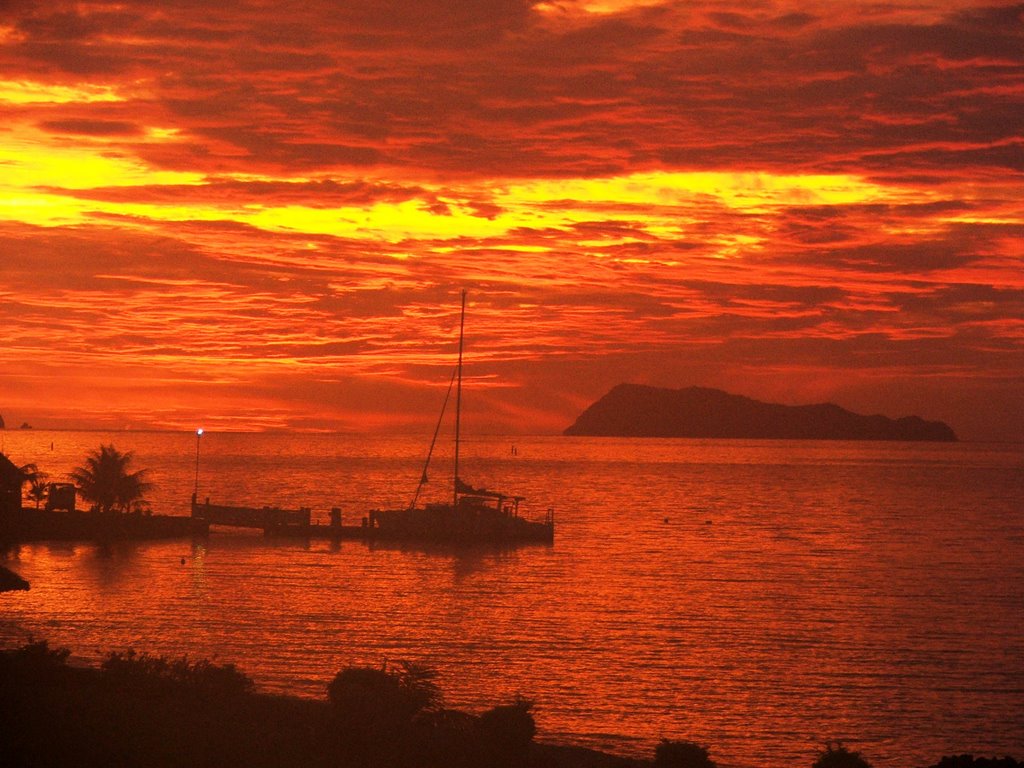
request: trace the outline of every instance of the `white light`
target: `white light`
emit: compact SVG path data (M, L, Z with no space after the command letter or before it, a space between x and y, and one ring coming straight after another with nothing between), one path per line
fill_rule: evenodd
M204 434L204 430L202 428L198 428L196 434L198 435L196 436L201 436Z

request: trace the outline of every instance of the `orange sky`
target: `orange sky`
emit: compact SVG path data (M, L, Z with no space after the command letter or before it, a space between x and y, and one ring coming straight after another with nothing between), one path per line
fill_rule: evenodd
M242 429L430 430L450 374L459 289L469 289L467 430L557 433L585 406L621 380L675 387L698 384L783 403L834 401L855 411L943 419L967 439L1022 439L1024 423L1024 4L943 0L878 2L579 0L402 0L368 3L201 2L197 0L66 3L7 1L0 16L0 408L9 425Z

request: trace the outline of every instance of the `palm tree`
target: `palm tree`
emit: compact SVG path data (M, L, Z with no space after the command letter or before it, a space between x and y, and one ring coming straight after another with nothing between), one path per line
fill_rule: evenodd
M126 512L139 503L151 486L145 480L145 470L130 471L133 458L132 452L121 453L112 445L107 446L101 445L99 449L91 452L86 459L84 465L72 471L71 477L78 487L78 492L84 500L91 502L102 512L121 511Z
M26 473L26 477L30 485L26 495L31 500L35 502L35 507L38 511L41 502L47 498L48 492L48 484L49 474L37 470L31 473Z
M41 499L32 494L39 487L43 488L43 498L45 498L45 480L49 477L46 473L39 470L35 463L29 463L16 468L22 477L22 481L30 483L30 488L26 495L31 500L35 500L37 510Z

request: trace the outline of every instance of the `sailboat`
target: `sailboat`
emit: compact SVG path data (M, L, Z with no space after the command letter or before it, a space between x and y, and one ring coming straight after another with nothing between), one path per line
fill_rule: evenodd
M554 535L554 512L549 510L542 521L530 520L520 515L519 506L525 497L473 487L461 479L459 473L463 356L466 294L464 289L461 296L460 328L457 365L437 424L418 487L408 508L370 511L367 521L369 538L452 544L552 542ZM454 468L451 500L418 505L420 493L427 479L427 471L451 391L453 383L456 388Z

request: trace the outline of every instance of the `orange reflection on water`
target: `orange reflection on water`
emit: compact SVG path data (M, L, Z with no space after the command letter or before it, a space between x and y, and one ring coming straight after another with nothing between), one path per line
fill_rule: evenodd
M541 735L646 755L661 736L689 738L708 745L721 764L752 767L775 755L779 764L810 764L823 739L839 739L863 751L878 766L929 764L950 749L1019 753L1021 646L1015 611L1024 578L1019 549L1024 539L1017 507L1021 458L1018 448L955 445L517 438L513 457L507 439L473 439L466 448L466 475L524 493L536 509L556 508L556 544L503 551L430 550L349 542L279 542L242 534L215 534L206 542L135 543L115 547L24 545L7 560L34 584L31 592L4 597L8 632L33 631L88 657L122 648L235 662L267 690L322 697L326 683L343 666L409 659L437 667L450 706L479 710L521 694L537 700ZM246 487L247 497L294 507L314 489L324 509L340 503L349 519L386 497L405 499L405 467L414 481L423 449L416 441L317 437L315 455L305 436L222 437L211 445L201 482L215 500ZM178 436L139 438L170 457ZM189 481L187 467L171 463L160 474Z

